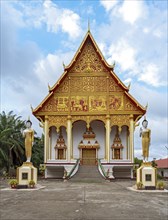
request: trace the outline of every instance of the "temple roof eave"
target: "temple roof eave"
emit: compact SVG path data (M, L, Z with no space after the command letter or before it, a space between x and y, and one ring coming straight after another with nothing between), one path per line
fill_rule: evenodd
M139 103L132 95L125 91L125 93L136 105L136 106L140 108L140 109L143 113L144 115L146 112L146 108L139 104Z
M111 73L111 74L115 79L118 84L122 86L123 89L124 87L124 90L129 91L129 88L126 86L125 85L119 78L115 73L113 70L109 72Z
M36 108L32 110L32 113L35 115L37 112L44 104L48 99L48 98L52 96L53 92L50 92L44 99Z

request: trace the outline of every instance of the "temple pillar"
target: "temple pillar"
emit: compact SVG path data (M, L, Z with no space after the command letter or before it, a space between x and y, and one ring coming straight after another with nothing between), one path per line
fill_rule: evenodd
M48 158L48 155L49 151L48 153L49 148L48 150L49 146L49 135L48 120L48 116L45 116L44 129L44 135L45 133L44 138L44 163L46 163Z
M129 139L129 150L131 162L134 163L134 124L133 115L130 115L130 127L129 132L130 130Z
M107 163L111 162L110 161L110 115L107 115L106 118L106 126L105 124L106 130L106 155Z
M130 159L129 146L130 146L129 142L130 138L129 132L130 134L129 130L129 126L127 129L127 159Z
M72 150L71 152L72 145L71 147L72 143L72 125L71 116L68 116L67 121L67 161L70 162L71 160L71 156Z

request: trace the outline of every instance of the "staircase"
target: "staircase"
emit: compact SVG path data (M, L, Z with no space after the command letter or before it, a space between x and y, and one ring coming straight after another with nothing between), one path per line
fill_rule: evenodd
M94 183L100 183L105 181L105 180L101 175L98 170L98 167L94 165L80 165L78 171L70 180L72 182L77 182Z

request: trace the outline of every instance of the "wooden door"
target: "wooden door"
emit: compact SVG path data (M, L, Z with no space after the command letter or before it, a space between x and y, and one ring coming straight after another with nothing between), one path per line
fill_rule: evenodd
M58 159L64 159L64 150L62 149L58 149Z
M96 149L82 149L82 161L83 165L95 165L96 163Z
M120 149L114 149L114 159L120 159Z

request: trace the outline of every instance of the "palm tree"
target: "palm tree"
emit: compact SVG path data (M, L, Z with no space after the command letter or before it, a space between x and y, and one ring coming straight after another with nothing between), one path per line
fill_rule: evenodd
M44 135L42 134L41 138L37 137L35 137L34 146L33 144L32 153L32 159L31 157L32 162L35 167L39 168L40 164L42 164L44 161Z
M22 130L25 129L25 122L21 120L21 116L16 117L16 115L11 111L7 114L3 111L0 115L0 164L0 168L6 168L7 172L8 172L10 167L18 166L21 165L24 158L24 139L22 135Z

